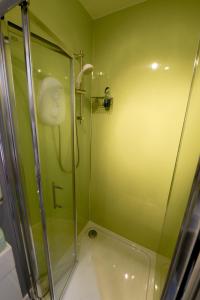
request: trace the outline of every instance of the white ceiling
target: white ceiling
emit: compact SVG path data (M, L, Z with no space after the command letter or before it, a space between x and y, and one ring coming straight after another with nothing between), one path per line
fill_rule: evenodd
M97 19L115 12L126 8L146 1L147 0L79 0L79 1L83 6L89 14L93 19Z

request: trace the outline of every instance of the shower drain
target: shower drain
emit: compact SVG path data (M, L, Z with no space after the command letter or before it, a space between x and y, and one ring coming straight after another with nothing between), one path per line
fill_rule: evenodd
M88 235L90 239L93 239L97 237L97 231L93 229L91 229L90 231L89 229Z

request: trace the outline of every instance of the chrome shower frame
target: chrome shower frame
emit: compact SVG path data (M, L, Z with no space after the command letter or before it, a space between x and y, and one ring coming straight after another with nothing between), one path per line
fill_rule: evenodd
M39 299L37 288L36 276L35 271L37 268L37 263L32 254L34 251L34 246L32 242L30 229L23 192L21 181L20 171L13 119L12 108L10 104L11 99L15 98L14 91L14 86L12 74L11 55L8 49L5 48L5 43L9 44L8 35L4 30L3 27L7 27L6 21L1 20L0 52L0 57L2 62L0 70L0 82L5 91L2 100L6 122L5 129L11 151L10 157L12 166L9 170L5 169L3 173L9 172L11 175L14 171L16 188L18 195L18 199L20 210L20 215L19 227L21 227L21 231L26 252L27 263L29 271L30 282L34 296ZM35 174L37 185L37 190L41 214L41 218L43 233L43 238L46 260L48 271L48 275L50 294L51 299L55 300L55 295L52 270L47 233L45 211L43 199L41 179L41 168L39 152L38 137L36 119L36 114L34 88L33 74L31 53L30 30L28 11L28 1L7 1L7 5L10 2L17 4L21 3L22 25L21 31L23 32L24 46L25 61L27 81L30 123L32 134L32 140L35 164ZM73 198L74 230L74 265L77 263L77 221L76 200L75 177L76 166L75 159L75 140L76 136L75 115L75 86L74 63L75 57L64 49L53 43L46 40L41 37L34 34L34 37L49 46L50 48L54 47L59 52L66 56L70 61L70 87L71 93L70 97L71 103L71 119L72 153L72 182ZM2 153L1 158L6 149L5 145L6 141L2 139L0 141L0 149ZM12 6L9 6L5 9L0 11L0 15L6 12ZM3 190L6 188L3 181L1 180L3 186ZM2 133L2 126L0 127L0 133ZM17 209L13 213L18 214ZM12 192L12 188L10 186L10 192ZM8 64L8 60L10 60L9 66ZM3 0L4 5L6 1Z
M36 265L34 260L32 259L33 247L29 233L29 226L27 213L24 200L23 190L21 184L21 177L18 158L18 153L15 144L15 132L12 117L12 111L10 103L11 99L13 101L15 97L14 92L14 88L12 78L12 70L9 49L6 45L9 43L6 22L2 20L0 22L0 76L1 98L0 112L2 117L0 129L1 133L1 158L3 169L4 179L1 180L2 187L5 191L5 195L12 208L12 212L15 217L15 219L19 221L18 217L15 213L15 208L18 202L20 217L20 224L17 226L23 230L22 237L25 245L26 254L29 270L29 276L34 290L36 293L36 286L34 283ZM9 190L4 186L4 182L9 181Z
M28 13L28 6L26 1L21 4L22 22L23 33L24 43L24 51L26 66L26 74L28 85L28 90L29 112L31 125L32 139L34 155L35 165L35 172L37 187L37 192L39 200L40 209L41 215L43 239L44 244L45 256L47 265L49 284L49 288L51 297L53 300L55 299L54 294L55 296L53 281L52 267L51 263L48 238L47 234L47 230L45 212L43 194L41 178L41 166L39 152L39 148L38 135L36 123L36 116L35 97L34 90L33 73L31 52L30 31L30 27Z

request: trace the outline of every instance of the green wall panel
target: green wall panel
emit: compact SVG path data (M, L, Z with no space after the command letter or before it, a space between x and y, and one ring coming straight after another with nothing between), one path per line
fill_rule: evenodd
M95 71L92 90L92 96L102 96L106 86L110 86L114 98L113 109L108 113L93 112L92 131L92 165L91 214L92 220L152 250L157 251L166 210L166 206L180 138L188 97L195 55L199 37L199 16L198 11L200 7L199 1L173 0L165 1L151 0L105 17L95 21L93 59L95 66Z

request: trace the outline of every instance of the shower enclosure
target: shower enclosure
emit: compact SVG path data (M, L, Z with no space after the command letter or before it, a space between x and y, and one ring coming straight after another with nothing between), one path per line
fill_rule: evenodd
M35 294L40 298L50 293L51 299L59 299L70 275L76 263L77 256L76 252L76 235L75 174L74 129L74 110L74 65L73 56L53 43L39 36L30 33L27 2L21 4L22 20L22 27L1 20L1 105L3 116L2 130L5 134L4 146L7 150L8 159L12 160L9 172L14 172L15 176L13 186L14 192L17 196L19 204L24 237L27 249L27 258L30 268L30 275ZM5 128L10 128L7 134Z
M77 1L67 1L65 9L53 1L49 1L47 10L43 1L33 2L37 9L28 12L28 1L12 0L1 0L0 5L0 113L0 162L3 172L0 168L2 185L7 190L15 208L12 212L21 230L16 239L25 252L24 268L20 266L27 285L24 293L30 292L32 299L116 299L171 299L163 295L171 291L172 271L168 272L174 246L187 199L199 151L197 143L199 118L199 46L196 52L193 69L191 65L198 33L194 33L189 47L182 47L190 38L190 32L184 30L194 17L186 18L185 28L176 23L184 17L181 13L171 17L172 6L160 1L145 1L141 5L95 21L91 19ZM85 90L82 83L83 75L90 74L93 69L91 64L84 64L82 47L89 60L93 58L95 65L92 84L88 80ZM19 15L10 18L6 12L17 5ZM113 104L111 110L107 109L107 99ZM56 21L55 14L62 20L55 28ZM63 41L76 53L66 50ZM166 33L166 45L160 42ZM73 277L67 290L65 289L73 273ZM130 27L135 29L134 33L128 31ZM79 73L75 82L74 73ZM190 165L189 176L185 176ZM88 25L88 32L82 24ZM180 6L177 0L177 13ZM166 279L167 271L171 276ZM113 98L109 92L111 86ZM61 18L59 12L64 10ZM65 23L66 14L69 20ZM12 22L6 20L7 15ZM175 35L171 34L175 27ZM163 29L157 33L157 28ZM160 296L165 285L164 293Z

